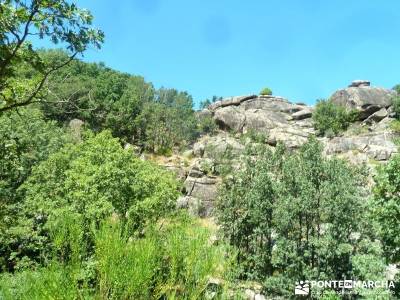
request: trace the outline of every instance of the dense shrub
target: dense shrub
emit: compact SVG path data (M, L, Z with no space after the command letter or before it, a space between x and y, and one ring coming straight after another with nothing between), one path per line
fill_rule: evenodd
M42 262L53 253L54 249L66 259L71 259L71 244L63 245L49 244L49 236L56 233L70 223L64 221L73 220L77 227L74 231L81 231L81 238L79 243L86 245L86 249L90 252L93 241L90 231L93 226L97 227L104 218L114 214L120 217L130 233L137 232L146 225L170 212L174 207L178 192L177 184L173 175L149 162L142 161L134 157L130 151L123 150L117 139L111 137L110 132L104 132L95 136L89 137L82 143L74 145L68 144L58 152L54 153L45 161L36 167L20 189L25 195L25 201L20 204L21 217L16 225L6 229L1 238L3 243L8 268L13 270L18 262L25 263L29 260ZM60 219L64 215L67 219ZM70 234L67 230L66 235Z
M312 118L313 118L315 128L323 135L326 134L335 135L342 131L347 129L351 122L355 121L357 114L355 111L348 111L343 107L336 104L329 100L319 100L316 105Z
M238 263L242 269L241 278L261 281L269 292L276 293L291 297L293 285L296 280L303 280L341 278L366 278L370 271L383 279L384 273L384 265L380 255L379 243L373 248L368 249L361 247L370 241L366 229L371 227L364 218L366 207L360 186L364 181L363 173L359 170L351 167L343 161L335 159L327 159L322 156L322 147L316 140L312 140L293 154L280 146L273 152L266 149L259 159L248 158L244 168L226 180L223 185L218 206L218 218L223 234L229 243L238 249ZM351 237L354 232L361 233L358 238Z
M260 91L260 95L264 95L268 96L272 95L272 90L270 88L266 87L264 88Z

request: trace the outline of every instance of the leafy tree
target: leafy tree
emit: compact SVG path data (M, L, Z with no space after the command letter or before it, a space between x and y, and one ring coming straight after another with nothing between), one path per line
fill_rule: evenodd
M272 90L270 88L266 87L264 88L260 91L260 95L264 95L268 96L272 95Z
M61 129L56 126L55 122L48 121L44 121L42 114L38 109L20 109L17 111L4 113L0 118L0 203L2 204L15 202L17 189L26 179L30 175L32 167L43 160L47 159L48 155L60 149L64 144L70 140L69 136Z
M156 91L151 83L144 81L143 77L118 72L104 66L104 64L86 63L78 60L74 60L68 65L49 76L48 87L48 92L41 104L44 115L48 118L63 124L75 118L83 120L88 128L96 132L108 129L123 142L135 143L149 151L154 151L162 153L170 152L174 146L181 147L193 141L203 130L201 122L194 114L192 97L188 93L175 90L162 88ZM52 64L56 64L68 58L68 54L64 51L58 50L40 50L40 54L42 58ZM32 70L22 68L19 77L28 78ZM210 126L205 125L207 131Z
M54 245L49 244L49 237L53 232L65 227L62 222L62 216L67 216L77 224L83 235L78 244L86 245L86 249L89 253L93 240L90 229L99 225L103 219L114 213L119 217L129 232L139 232L148 223L158 219L175 207L175 200L178 195L178 187L173 175L155 166L149 162L144 162L133 156L131 152L122 149L117 139L111 137L110 132L103 132L79 144L69 144L51 156L35 168L31 175L24 183L19 190L25 194L25 201L19 205L20 217L16 225L7 229L2 237L3 241L2 256L7 258L7 268L12 269L20 262L28 259L42 262L53 253ZM71 245L67 244L59 250L65 259L69 259L71 255Z
M69 135L56 126L55 122L45 121L41 113L38 109L26 108L19 108L18 110L5 112L0 118L0 258L0 271L6 263L3 255L8 242L4 239L6 231L14 225L16 216L19 210L19 204L23 200L23 196L18 189L30 175L33 167L37 164L47 159L50 154L55 152L71 139Z
M227 240L238 249L237 260L242 269L241 278L257 280L262 281L268 291L291 297L294 281L301 280L344 278L366 278L365 266L380 266L373 270L384 277L384 265L381 258L379 249L367 256L360 244L368 243L369 235L365 228L370 228L372 224L368 224L362 219L366 208L359 186L363 184L364 177L361 171L350 167L342 160L323 158L321 145L316 140L312 140L295 153L288 152L280 145L274 152L263 149L259 158L250 157L246 162L244 169L236 174L224 183L218 205L218 219ZM359 236L353 237L356 232Z
M379 235L383 242L385 255L389 262L398 263L400 259L400 254L399 250L400 246L400 230L399 226L400 210L400 156L396 155L385 165L380 168L375 179L376 184L374 188L373 200L371 206L372 210L371 217L377 221L379 225L378 229Z
M93 18L90 12L78 8L75 4L62 0L33 0L29 1L13 0L8 0L0 2L0 104L0 113L13 108L40 101L43 96L42 92L46 81L50 74L71 62L78 54L83 53L90 46L100 47L104 36L102 32L90 27ZM69 52L68 58L56 64L49 64L41 58L28 39L31 35L50 40L53 44L62 43ZM25 67L31 67L34 71L29 79L21 79L18 75L18 70Z
M194 140L197 135L197 123L192 106L193 106L192 98L185 92L179 92L175 90L160 89L156 94L156 100L145 104L140 114L136 120L136 125L139 132L138 137L143 143L144 148L150 151L158 153L167 153L171 151L174 146L183 146Z
M48 118L55 119L62 123L75 118L84 120L89 128L95 131L110 129L115 137L119 137L122 141L136 144L142 146L147 150L162 153L170 152L174 146L182 147L194 140L202 129L200 122L194 115L192 98L188 93L170 89L162 88L156 91L153 86L141 77L118 72L110 69L101 64L90 64L75 60L70 65L53 74L50 80L49 94L46 99L50 103L43 103L43 111ZM60 60L67 55L60 51L46 51L42 55L50 60Z
M356 119L356 111L348 111L343 107L334 103L329 100L318 100L312 117L313 119L315 128L322 134L333 134L335 135L342 131L346 130L350 123Z
M86 63L75 59L66 67L52 75L49 80L49 93L42 107L46 116L62 123L74 118L83 119L92 130L99 131L110 128L114 136L118 137L125 141L133 142L136 134L135 120L140 113L145 103L154 100L155 91L152 85L144 81L143 77L130 75L125 73L118 72L104 66L104 64ZM68 55L62 51L46 51L41 54L49 60L61 61Z

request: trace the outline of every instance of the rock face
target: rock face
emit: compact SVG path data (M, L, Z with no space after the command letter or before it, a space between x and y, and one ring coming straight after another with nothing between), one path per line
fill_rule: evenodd
M207 216L211 215L214 201L216 199L218 186L220 179L214 176L208 176L196 166L195 166L190 170L189 174L184 183L185 188L186 192L187 206L192 214L200 216Z
M72 119L69 123L68 125L72 136L76 141L80 142L82 139L81 134L82 136L82 134L84 123L85 122L79 119Z
M325 142L325 153L329 155L335 154L336 155L343 156L356 163L363 162L367 163L371 160L378 161L386 161L395 153L397 153L397 146L393 143L394 135L388 132L373 132L356 136L344 137L336 137Z
M235 97L218 102L208 108L212 112L214 119L221 129L228 130L238 133L245 133L250 131L254 131L263 133L270 137L271 143L282 141L289 147L298 147L307 140L307 137L315 133L310 119L312 115L312 108L304 105L294 104L283 98L272 96L257 96L251 95L247 96Z
M191 154L195 157L186 171L184 182L186 196L180 198L177 205L188 208L191 213L202 216L211 216L215 200L217 196L223 170L229 169L230 174L241 168L241 159L245 154L245 146L249 143L264 143L274 147L278 142L282 142L289 148L296 149L307 141L309 137L317 135L312 120L313 108L302 103L292 103L282 97L251 95L247 96L231 97L215 103L197 114L212 117L219 126L218 134L213 136L205 136L201 138L193 145ZM328 156L335 156L343 158L355 164L366 163L372 170L377 164L384 163L394 154L398 152L397 147L393 141L397 135L389 129L393 114L392 99L394 91L370 86L370 82L365 80L352 81L349 87L338 91L332 95L331 99L335 103L360 112L360 120L351 125L347 131L333 138L317 137L324 146L324 154ZM255 133L263 135L255 140L250 137Z
M330 99L335 103L346 107L350 109L355 109L360 112L360 121L365 119L372 114L384 108L388 108L392 103L392 99L395 94L395 91L382 88L374 87L370 87L368 81L354 81L348 88L340 90L336 92L332 95Z

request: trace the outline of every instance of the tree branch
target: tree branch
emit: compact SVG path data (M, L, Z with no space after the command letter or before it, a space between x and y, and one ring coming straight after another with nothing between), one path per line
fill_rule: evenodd
M16 103L10 105L6 105L5 107L0 108L0 114L6 111L8 111L14 108L28 105L32 103L41 102L41 100L35 101L34 100L37 95L42 88L47 79L50 74L56 71L70 63L76 56L79 52L75 52L74 54L70 56L68 60L61 64L52 68L49 70L44 74L42 79L35 89L32 93L25 101Z
M33 1L31 9L32 9L24 28L24 32L22 37L17 38L17 42L15 47L14 49L8 57L1 63L0 70L0 76L4 76L6 68L10 63L11 61L15 56L17 52L20 48L24 42L29 32L29 28L33 19L35 15L38 11L38 7L36 1Z

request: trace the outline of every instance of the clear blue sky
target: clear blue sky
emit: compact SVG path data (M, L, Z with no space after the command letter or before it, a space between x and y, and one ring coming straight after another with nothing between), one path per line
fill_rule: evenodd
M212 95L227 96L257 93L264 86L270 87L276 95L284 96L292 101L301 101L312 104L319 98L329 97L336 89L347 86L353 79L369 79L373 85L391 88L400 81L400 0L334 0L330 1L304 0L154 0L77 0L78 5L91 10L95 18L94 24L105 32L106 38L103 48L98 51L91 50L84 56L87 61L103 61L109 66L118 70L143 76L157 87L163 86L186 90L193 95L196 103Z

